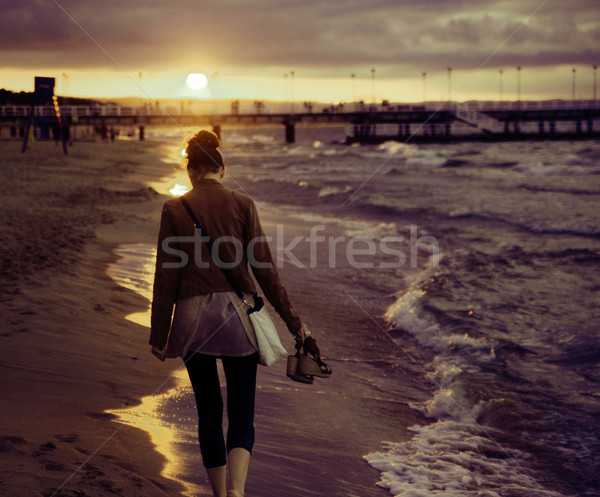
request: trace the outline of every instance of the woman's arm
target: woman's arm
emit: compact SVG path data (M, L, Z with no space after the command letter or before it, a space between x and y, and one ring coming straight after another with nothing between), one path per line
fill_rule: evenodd
M168 340L172 315L177 293L181 271L175 264L181 260L167 248L176 246L174 238L177 234L174 223L168 207L168 202L163 207L158 240L151 315L151 330L150 343L153 347L153 354L155 348L159 350L165 348ZM169 267L170 264L176 267Z
M278 313L290 331L298 341L303 342L306 330L299 316L294 309L291 303L286 290L282 283L276 266L274 262L260 222L255 204L252 201L246 217L246 247L248 251L248 258L252 271L266 298Z

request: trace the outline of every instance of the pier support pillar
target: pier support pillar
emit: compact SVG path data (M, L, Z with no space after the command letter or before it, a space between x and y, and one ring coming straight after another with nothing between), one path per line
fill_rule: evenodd
M451 125L450 123L446 123L445 126L445 136L449 137L450 135L451 137Z
M556 125L555 121L550 121L549 126L550 130L550 134L552 134L552 135L556 133Z
M576 132L577 134L581 134L582 132L582 122L579 120L577 120L576 123Z
M285 126L285 133L286 143L295 143L295 125L292 123L286 123Z
M399 123L398 128L398 135L402 137L405 137L410 135L410 124L406 123Z
M217 124L212 125L212 129L213 133L217 136L220 141L221 139L221 125Z
M544 134L545 132L545 125L544 121L539 121L538 124L538 131L540 135Z
M144 127L145 126L141 125L139 127L139 139L140 141L144 141Z
M593 119L592 121L591 119L587 121L587 132L589 133L593 133Z

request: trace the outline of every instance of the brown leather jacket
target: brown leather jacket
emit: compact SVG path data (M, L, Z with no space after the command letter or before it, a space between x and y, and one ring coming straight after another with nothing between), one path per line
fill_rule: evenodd
M227 188L216 180L203 179L184 196L213 243L213 251L217 252L220 260L228 264L235 281L243 292L256 292L249 270L249 265L266 298L276 310L292 333L301 329L302 322L292 306L274 263L260 223L254 202L247 195ZM178 197L167 201L163 207L158 242L152 306L150 344L162 347L166 345L169 335L174 304L179 299L196 295L227 291L231 292L232 288L204 242L199 238L192 220Z

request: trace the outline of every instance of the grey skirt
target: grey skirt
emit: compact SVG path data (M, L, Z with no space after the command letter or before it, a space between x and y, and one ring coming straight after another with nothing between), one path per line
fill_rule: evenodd
M254 331L251 323L240 300L234 292L217 292L209 294L193 296L181 299L176 302L174 315L167 345L166 356L170 358L179 357L184 357L190 352L216 356L239 357L250 355L256 352Z

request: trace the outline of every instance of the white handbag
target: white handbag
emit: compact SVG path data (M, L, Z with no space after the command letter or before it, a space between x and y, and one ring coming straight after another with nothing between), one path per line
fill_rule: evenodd
M243 294L229 271L221 266L221 269L237 295L242 301L253 327L255 334L257 343L259 358L259 364L266 366L270 366L276 362L280 357L287 355L287 352L281 343L276 329L264 305L264 300L255 293L252 296L254 300L254 306L244 298ZM193 212L186 200L182 197L180 197L183 204L193 221L196 228L212 253L212 243L202 225Z
M259 358L259 364L269 367L275 363L279 358L287 355L287 351L283 346L280 340L276 329L266 309L262 298L254 294L255 306L250 306L246 300L242 299L247 306L247 312L253 327L255 334L258 348Z

